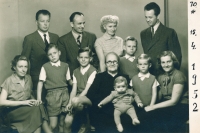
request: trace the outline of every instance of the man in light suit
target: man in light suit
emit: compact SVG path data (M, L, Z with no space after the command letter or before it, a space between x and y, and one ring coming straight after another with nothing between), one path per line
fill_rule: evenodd
M49 61L48 60L45 50L46 46L50 43L57 43L58 38L59 38L57 34L52 33L48 32L50 23L50 19L51 15L49 11L45 10L39 10L36 14L36 19L37 31L34 32L26 36L25 36L23 44L23 49L21 54L27 57L30 61L30 74L32 78L33 86L33 92L36 98L37 94L37 86L39 78L40 71L43 64Z
M80 66L77 59L78 53L79 48L89 47L92 51L94 53L96 53L94 48L94 44L96 39L96 35L95 34L84 31L85 23L85 21L83 13L79 12L76 12L72 13L69 19L70 19L70 24L73 30L59 38L58 43L59 48L61 51L61 58L60 56L61 61L69 63L70 73L72 76L74 69L75 69Z
M150 27L144 30L140 33L141 41L143 47L144 53L149 55L152 59L152 67L150 70L150 72L156 75L157 75L157 66L156 68L157 59L156 59L158 54L159 54L163 51L169 50L173 52L176 56L180 64L182 59L181 47L175 30L171 28L169 28L165 26L159 21L158 16L160 13L160 8L156 3L152 2L151 2L144 7L145 17L147 22L149 26Z

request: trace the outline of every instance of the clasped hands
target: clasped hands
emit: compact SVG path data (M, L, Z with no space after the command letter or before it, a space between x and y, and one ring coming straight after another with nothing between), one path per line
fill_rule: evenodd
M29 99L31 100L26 100L24 101L24 105L33 106L38 106L43 103L42 102L41 100Z

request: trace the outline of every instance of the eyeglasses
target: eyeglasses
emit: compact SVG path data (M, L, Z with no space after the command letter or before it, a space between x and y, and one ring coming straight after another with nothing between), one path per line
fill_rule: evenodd
M113 64L116 65L118 64L118 61L107 61L106 64L109 65Z

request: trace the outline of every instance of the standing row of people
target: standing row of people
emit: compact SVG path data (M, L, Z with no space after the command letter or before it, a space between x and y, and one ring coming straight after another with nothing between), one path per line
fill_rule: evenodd
M160 7L153 2L146 5L144 9L146 20L150 27L141 32L141 40L144 52L150 56L144 55L140 56L136 61L135 53L137 49L137 40L133 37L127 37L124 43L122 38L116 36L116 32L119 21L118 16L107 15L101 18L101 29L104 35L97 39L95 34L84 31L85 22L83 13L75 12L69 17L72 31L59 38L58 35L49 32L49 27L51 15L49 11L45 10L41 10L36 13L36 22L38 30L24 38L22 56L16 56L17 59L13 65L15 78L17 77L17 83L21 84L19 91L23 99L18 98L13 100L18 104L13 103L7 104L8 101L13 101L12 97L14 90L10 91L12 87L10 87L10 79L14 76L9 77L2 86L1 99L1 105L8 106L19 106L24 105L28 105L38 110L38 114L42 114L35 118L42 118L39 125L33 128L29 125L32 130L21 125L21 123L13 124L21 114L14 112L17 114L16 119L11 120L12 127L20 132L40 132L40 125L42 124L46 132L50 132L55 129L59 120L59 131L71 132L71 125L76 112L71 108L82 108L86 106L92 106L89 110L84 113L85 117L89 115L91 123L100 131L112 123L109 124L103 120L106 118L112 118L111 112L114 112L112 106L108 104L100 110L97 105L101 106L100 100L102 100L114 90L113 85L114 80L119 76L125 77L129 86L130 79L132 79L130 84L138 94L143 104L147 112L159 108L163 108L176 105L180 100L185 91L185 79L183 74L178 71L174 65L176 55L181 63L181 50L175 30L166 27L157 19L160 12ZM167 74L172 73L180 73L177 79L173 77L177 75L165 79L166 83L161 88L161 92L168 101L160 104L156 104L157 90L158 85L164 83L162 78L158 77L157 68L157 57L161 52L167 50L172 50L175 54L168 52L164 55L163 52L159 57L161 68ZM42 105L42 98L46 95L48 116L50 121L50 129L47 122L45 110ZM114 122L116 122L118 131L124 131L119 119ZM90 65L90 60L94 66L98 66L101 73L97 74L95 68ZM148 115L144 114L142 116L138 115L139 120L141 117L141 123L146 119ZM27 81L26 74L29 67L31 77ZM68 93L68 86L73 85L70 97ZM34 96L38 100L32 100L31 91L32 87ZM134 125L140 123L134 116L133 121ZM122 99L126 103L132 102L126 97ZM42 96L42 91L44 87L47 93ZM149 85L143 86L143 81L147 82L147 78ZM21 120L26 122L29 115ZM97 54L99 62L93 58ZM149 88L147 92L141 90L147 87ZM148 124L140 124L148 129ZM117 112L114 116L118 115L117 119L121 113ZM122 75L117 71L119 66ZM178 78L184 80L175 82ZM17 108L11 108L11 113ZM29 80L27 88L24 86ZM67 111L67 117L63 114ZM28 64L28 59L30 62L30 67ZM149 118L153 117L153 112ZM110 132L108 128L105 132ZM152 74L156 75L157 80ZM165 67L163 64L169 64ZM150 73L147 72L150 67ZM25 95L21 93L26 91ZM152 62L149 61L151 56ZM169 82L171 85L167 87ZM119 58L120 55L124 57ZM73 76L73 82L71 79ZM96 122L98 118L99 122ZM31 122L29 124L35 124Z

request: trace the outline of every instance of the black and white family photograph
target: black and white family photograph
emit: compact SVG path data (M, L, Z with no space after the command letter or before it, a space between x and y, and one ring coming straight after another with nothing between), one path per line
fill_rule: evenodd
M0 63L0 133L189 133L189 92L188 45L188 0L1 0L0 3Z

